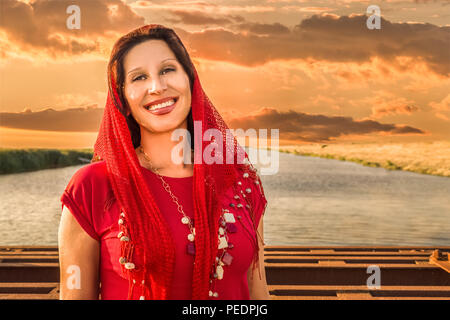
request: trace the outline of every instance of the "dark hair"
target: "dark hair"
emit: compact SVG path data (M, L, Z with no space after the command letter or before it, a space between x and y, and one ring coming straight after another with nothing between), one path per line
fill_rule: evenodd
M140 129L138 124L131 113L127 114L130 108L123 92L123 85L125 80L123 63L126 55L133 47L147 40L161 40L165 41L174 54L188 76L189 76L191 95L195 78L194 67L189 55L186 49L179 38L173 30L161 25L154 24L144 26L134 30L120 38L114 45L108 65L108 78L110 89L114 89L111 86L111 75L113 75L116 82L116 89L123 106L123 109L116 105L121 113L125 116L132 140L134 148L139 147L141 138ZM194 133L192 111L192 107L187 118L187 127L191 137L191 148L194 149Z

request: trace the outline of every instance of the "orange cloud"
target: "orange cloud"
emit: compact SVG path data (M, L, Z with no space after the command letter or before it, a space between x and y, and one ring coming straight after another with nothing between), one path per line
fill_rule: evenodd
M435 116L446 121L450 121L450 94L449 94L439 102L435 102L433 101L428 104L433 108L435 112Z
M79 5L82 13L82 25L80 30L70 30L66 28L66 7L74 1L64 0L37 0L28 4L17 0L3 0L2 5L2 19L0 23L0 31L5 33L13 49L16 44L23 52L44 51L55 57L62 55L74 56L94 52L101 52L105 46L110 48L109 41L145 23L145 19L132 10L139 9L157 10L159 15L163 12L171 13L176 18L166 17L166 20L186 25L216 25L222 28L208 29L196 32L188 32L178 27L174 28L190 48L194 50L198 58L229 62L252 67L261 65L270 61L291 60L312 60L339 63L366 63L378 57L401 72L405 72L417 64L424 63L432 72L445 77L450 77L450 57L447 50L450 45L450 27L419 23L393 23L381 17L381 30L369 30L366 26L367 16L355 14L340 16L328 13L313 15L292 28L280 23L268 23L248 22L242 17L229 14L235 12L252 12L275 11L276 7L266 6L231 6L214 4L198 1L172 3L140 1L128 4L120 0L101 0L81 1ZM343 71L339 75L344 79L357 79L350 73ZM314 7L304 7L316 10L321 9Z
M101 50L98 37L110 37L111 32L124 33L145 23L144 18L134 13L129 6L120 0L99 0L74 2L69 0L38 0L27 3L16 0L2 0L1 8L3 17L0 21L0 30L6 34L8 40L23 50L37 50L44 51L53 56L62 54L75 55ZM69 16L66 12L67 7L74 4L79 5L81 13L81 29L68 29L65 22Z
M366 23L367 16L363 15L339 16L327 14L321 14L302 20L300 24L288 31L284 25L250 24L254 29L248 28L249 24L235 24L228 29L222 28L209 29L198 32L185 33L186 40L198 53L199 58L225 61L248 66L258 66L273 60L313 59L317 61L323 61L343 63L348 62L365 63L377 57L401 71L405 72L418 62L426 64L430 70L442 76L450 77L450 59L447 49L450 45L450 27L442 27L426 24L392 23L382 18L382 30L367 30ZM350 78L353 76L342 71L341 76ZM241 30L248 31L242 34Z

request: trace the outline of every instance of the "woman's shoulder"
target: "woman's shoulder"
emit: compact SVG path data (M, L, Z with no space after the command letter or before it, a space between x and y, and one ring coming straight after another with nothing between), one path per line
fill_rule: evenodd
M106 177L107 172L106 163L103 159L102 161L99 161L87 164L77 170L75 173L79 178L86 179L100 179Z
M73 174L70 184L85 185L87 184L92 185L98 185L107 184L108 180L106 163L103 159L103 161L99 161L88 164L80 168Z

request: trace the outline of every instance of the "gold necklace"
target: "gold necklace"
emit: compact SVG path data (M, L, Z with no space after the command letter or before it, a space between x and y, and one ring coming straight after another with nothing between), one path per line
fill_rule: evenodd
M182 224L187 225L190 231L190 233L187 238L188 238L189 242L187 246L187 252L192 255L196 254L195 253L195 248L194 244L195 236L195 228L192 223L191 219L186 215L181 204L179 203L178 199L172 192L168 183L162 177L157 169L153 167L152 163L149 156L145 152L142 146L139 146L139 150L143 155L145 159L149 164L152 170L159 178L162 182L164 189L168 192L171 197L173 201L177 206L177 210L183 216L181 219Z

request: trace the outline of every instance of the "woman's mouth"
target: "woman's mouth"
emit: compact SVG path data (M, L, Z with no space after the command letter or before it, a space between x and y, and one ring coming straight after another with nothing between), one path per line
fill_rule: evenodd
M170 100L160 104L150 106L146 106L144 107L145 109L153 114L157 115L161 115L166 114L172 111L176 106L176 104L179 98L174 98Z

